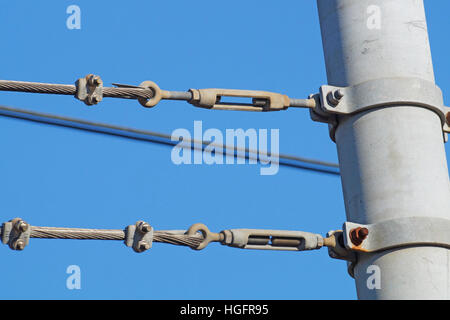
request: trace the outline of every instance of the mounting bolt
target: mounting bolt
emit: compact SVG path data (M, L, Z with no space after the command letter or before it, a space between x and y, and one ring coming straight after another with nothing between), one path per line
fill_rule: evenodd
M88 99L88 105L94 105L98 103L99 102L96 96L89 96Z
M25 221L20 221L15 224L15 226L16 230L20 232L26 232L28 230L29 226Z
M95 75L92 75L88 76L88 84L93 86L97 86L103 83L102 82L102 81L100 77Z
M342 99L344 96L344 91L343 93L342 89L339 89L334 92L334 97L338 100Z
M138 244L138 248L139 252L142 252L147 250L150 249L150 244L148 242L141 240Z
M359 227L352 229L349 234L350 235L350 239L353 244L357 246L361 245L362 243L367 237L369 233L369 230L366 228L362 227Z
M329 103L333 106L337 106L338 105L340 100L344 97L344 92L340 89L334 91L330 91L327 95L327 99Z
M25 242L22 240L16 240L18 241L14 242L13 247L14 250L18 250L19 251L24 250L25 246Z
M143 232L141 233L146 233L150 232L152 228L149 224L145 222L141 222L139 225L139 231Z

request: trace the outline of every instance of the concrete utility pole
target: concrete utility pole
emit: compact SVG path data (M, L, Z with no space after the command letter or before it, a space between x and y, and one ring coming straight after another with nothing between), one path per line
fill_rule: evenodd
M338 115L335 137L339 157L346 211L347 221L363 224L374 224L398 218L422 217L426 224L421 226L421 231L433 232L439 218L450 219L450 186L445 152L441 117L433 110L408 101L442 99L437 89L433 91L435 81L431 57L423 0L317 0L318 6L328 81L330 86L347 87L370 83L370 95L383 97L387 94L401 96L398 103L381 104L351 115ZM413 245L371 253L359 253L354 270L358 299L450 299L450 251L444 246L438 245ZM371 264L379 267L381 279L381 289L371 289L366 285L371 273L366 272ZM352 98L365 104L366 94ZM387 235L395 237L398 230L394 229Z

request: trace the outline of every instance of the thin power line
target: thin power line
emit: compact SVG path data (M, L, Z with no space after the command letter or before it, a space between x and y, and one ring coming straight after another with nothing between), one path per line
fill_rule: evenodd
M179 144L179 141L173 141L170 135L162 133L119 126L104 123L100 123L79 119L49 114L9 107L4 106L0 106L0 116L18 119L51 125L98 133L108 135L129 139L142 141L169 146L175 146ZM335 175L340 175L337 164L323 161L282 154L279 154L279 158L278 165ZM234 148L225 145L193 140L183 140L183 147L190 143L193 150L203 150L208 145L216 147L223 150L232 151L234 157L256 160L265 160L270 154L262 154L255 150L248 149ZM272 159L276 156L272 154ZM225 155L225 151L221 152Z

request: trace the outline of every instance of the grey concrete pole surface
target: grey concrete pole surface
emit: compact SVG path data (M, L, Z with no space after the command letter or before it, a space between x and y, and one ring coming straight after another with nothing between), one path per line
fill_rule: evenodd
M403 105L372 109L353 115L339 117L336 138L346 210L347 220L355 223L370 224L395 218L416 216L450 218L450 186L443 140L442 125L436 113L421 107ZM376 79L387 78L418 78L434 83L434 77L423 0L317 0L328 81L329 85L345 87ZM383 251L378 253L363 253L358 255L358 261L354 270L358 299L450 299L450 251L446 248L427 246L416 246ZM367 287L367 280L373 274L367 270L372 264L379 267L381 279L381 289Z

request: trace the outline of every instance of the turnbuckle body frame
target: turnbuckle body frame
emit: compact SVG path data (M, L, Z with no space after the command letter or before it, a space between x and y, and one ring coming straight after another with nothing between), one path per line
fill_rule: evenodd
M290 105L290 98L287 96L282 94L264 91L244 90L211 88L209 89L190 89L189 91L192 95L192 99L188 102L195 106L203 108L219 110L253 111L265 112L266 111L278 111L287 109ZM222 97L228 97L251 98L253 103L227 102L221 102Z
M287 251L302 251L320 249L324 244L324 238L320 235L307 232L299 231L273 230L253 229L230 229L221 231L225 238L220 242L224 245L244 249L268 250Z

